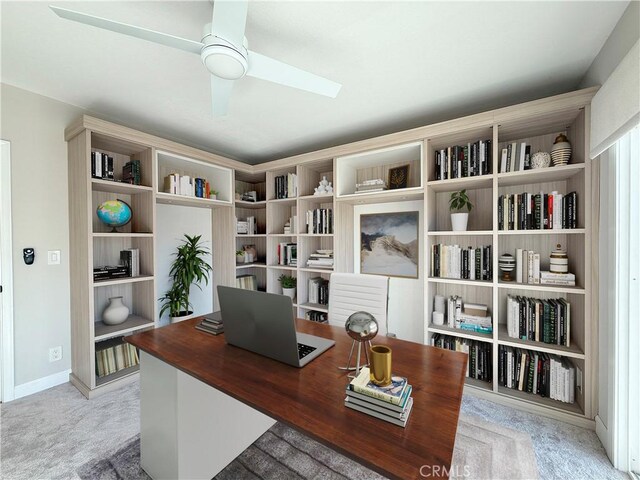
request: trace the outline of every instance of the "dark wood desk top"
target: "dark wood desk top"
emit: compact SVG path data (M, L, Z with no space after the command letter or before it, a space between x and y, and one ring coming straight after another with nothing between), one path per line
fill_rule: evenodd
M348 382L347 373L337 369L346 363L352 342L343 329L297 319L297 331L334 339L336 345L303 368L296 368L226 344L223 335L216 336L194 329L198 319L194 319L127 337L128 341L142 350L269 416L300 431L389 478L421 478L420 469L424 464L450 469L466 370L467 355L459 353L385 337L375 337L373 344L386 344L392 348L394 374L406 376L413 387L414 405L406 429L344 407L345 389ZM430 476L436 476L434 469L429 469Z

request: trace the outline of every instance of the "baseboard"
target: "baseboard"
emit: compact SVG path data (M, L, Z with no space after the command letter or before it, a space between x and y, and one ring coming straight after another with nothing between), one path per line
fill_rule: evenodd
M63 371L29 382L16 386L14 390L14 399L21 398L56 386L65 383L69 382L69 376L72 370L68 369Z

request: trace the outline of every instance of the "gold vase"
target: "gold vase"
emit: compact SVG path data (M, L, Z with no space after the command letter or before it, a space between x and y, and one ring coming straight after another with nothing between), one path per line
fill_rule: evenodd
M371 347L370 352L370 381L379 386L386 386L390 384L392 377L392 372L391 368L392 364L392 352L389 347L381 345L376 345Z

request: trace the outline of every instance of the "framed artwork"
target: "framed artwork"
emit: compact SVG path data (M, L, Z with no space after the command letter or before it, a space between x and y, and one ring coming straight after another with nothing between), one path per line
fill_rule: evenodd
M408 183L410 164L392 168L389 169L388 177L388 181L389 189L407 188Z
M364 214L360 215L360 273L382 275L396 277L419 278L419 211L411 211L403 212Z

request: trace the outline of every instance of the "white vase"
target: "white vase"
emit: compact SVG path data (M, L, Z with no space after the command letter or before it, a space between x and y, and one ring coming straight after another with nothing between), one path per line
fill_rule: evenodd
M451 219L452 231L467 231L467 226L469 213L451 213Z
M180 322L189 319L193 318L195 316L193 311L189 311L187 312L181 311L183 312L179 312L184 315L182 315L175 317L170 317L170 320L172 324Z
M122 302L123 296L118 296L109 298L109 305L105 309L102 316L103 323L107 325L117 325L122 323L126 321L129 315L129 308Z
M282 291L283 289L283 295L287 296L293 300L295 297L296 293L296 289L295 287L291 288L284 288L283 286Z

